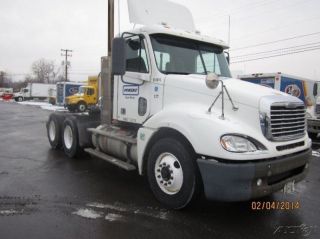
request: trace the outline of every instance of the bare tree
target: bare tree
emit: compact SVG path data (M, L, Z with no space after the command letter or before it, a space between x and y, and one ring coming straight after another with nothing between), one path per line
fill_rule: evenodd
M29 76L26 77L26 81L32 82L47 83L54 83L60 80L61 78L60 69L57 69L54 63L54 61L48 60L42 58L42 59L39 60L34 62L31 67L33 77Z
M0 72L0 87L3 87L4 81L5 72L1 71Z
M4 87L6 88L10 86L10 84L12 81L11 77L9 77L7 73L3 71L0 71L0 87Z

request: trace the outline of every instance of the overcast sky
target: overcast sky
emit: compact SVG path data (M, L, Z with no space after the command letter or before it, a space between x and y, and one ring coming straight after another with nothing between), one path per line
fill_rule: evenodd
M281 72L313 79L320 80L320 50L313 50L320 47L320 0L226 0L222 1L208 0L173 0L188 7L193 14L196 26L202 33L228 41L228 19L230 15L230 47L231 59L239 62L231 64L231 69L235 74L242 73L248 74L258 72ZM23 79L30 72L31 63L41 58L54 60L58 67L63 60L60 49L65 48L74 50L71 60L71 80L85 80L87 75L99 73L101 56L106 55L107 49L107 0L12 0L1 0L0 15L0 70L4 70L11 74L14 79ZM121 22L121 29L133 27L129 24L126 0L120 0ZM298 49L305 52L296 54L250 61L246 60L267 57L271 55L291 53ZM242 49L236 49L244 47L286 39L293 38L294 39ZM265 51L272 51L264 55L256 54ZM303 46L293 50L292 46ZM277 50L287 48L281 51Z

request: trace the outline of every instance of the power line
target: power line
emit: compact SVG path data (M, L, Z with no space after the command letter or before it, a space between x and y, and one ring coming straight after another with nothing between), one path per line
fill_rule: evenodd
M297 21L291 22L288 24L287 24L280 26L272 27L265 30L250 34L246 34L245 36L241 36L236 38L233 38L233 42L235 40L243 39L252 38L252 36L255 36L267 33L268 32L270 32L288 27L293 25L297 25L299 23L314 21L319 21L320 17L318 16L314 16L306 19L301 19Z
M65 52L60 54L62 55L60 56L65 56L65 81L68 81L68 57L72 57L72 55L67 53L70 52L71 52L72 54L73 50L65 49L61 49L62 52Z
M277 43L290 40L301 38L309 36L311 36L315 35L320 34L320 32L316 32L308 34L307 34L295 36L287 38L285 38L273 41L261 43L253 45L246 46L232 49L231 47L230 51L234 51L250 48L261 46Z
M320 44L320 42L313 42L315 43L310 43L306 44L293 46L285 48L281 48L272 50L259 52L242 55L232 57L235 58L241 58L251 56L264 54L269 53L281 51L291 50L293 49L307 47L315 47L318 45L316 44ZM312 46L312 45L316 45L316 46Z
M283 52L267 56L258 57L254 58L241 60L233 61L230 63L233 64L247 62L259 60L271 58L282 56L290 55L300 53L307 52L311 51L320 50L320 45L316 46L310 47L308 47L300 49L294 50L289 51L285 53Z

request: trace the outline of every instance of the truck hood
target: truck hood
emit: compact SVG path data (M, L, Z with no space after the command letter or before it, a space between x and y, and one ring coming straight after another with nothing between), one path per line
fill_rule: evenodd
M233 78L220 77L219 79L223 81L233 101L238 104L242 104L250 106L255 108L259 108L259 102L261 97L273 95L280 95L288 97L288 102L292 96L285 93L263 86ZM209 89L206 85L205 81L206 77L205 75L168 75L166 78L166 87L171 87L178 88L184 91L189 91L190 93L197 94L210 97L208 103L210 104L219 93L221 90L221 84L215 89ZM192 101L196 102L198 98L193 97ZM224 97L227 99L227 96Z

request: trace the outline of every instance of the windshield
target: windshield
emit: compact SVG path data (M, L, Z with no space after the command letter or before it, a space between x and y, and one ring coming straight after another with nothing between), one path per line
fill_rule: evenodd
M86 89L85 87L79 87L79 94L84 94Z
M150 36L155 57L158 69L165 74L202 74L215 73L220 76L231 77L227 61L222 48L218 46L211 44L188 39L186 38L178 37L162 34L155 34Z

